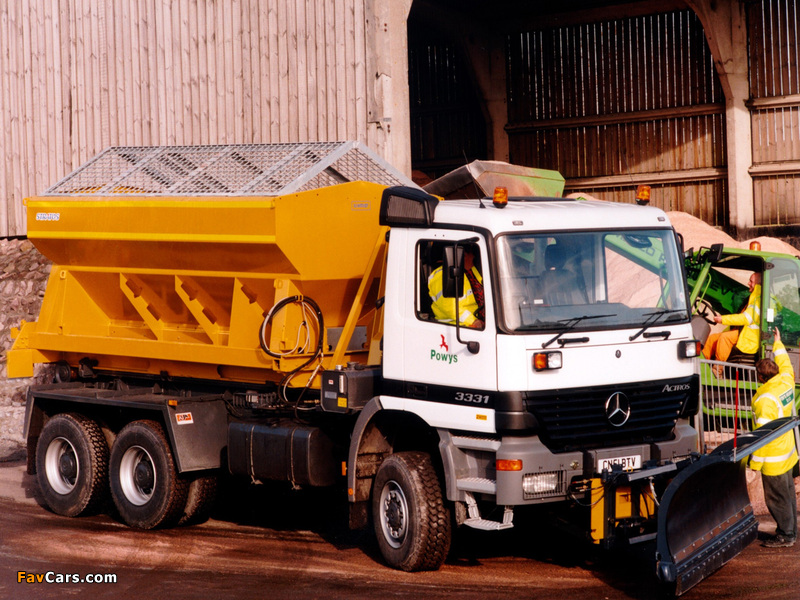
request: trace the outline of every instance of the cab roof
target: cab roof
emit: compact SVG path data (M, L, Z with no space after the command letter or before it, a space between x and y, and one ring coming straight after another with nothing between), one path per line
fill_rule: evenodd
M494 207L491 199L473 200L445 200L436 205L433 225L454 225L487 228L495 234L512 231L587 230L613 228L657 228L672 227L665 212L655 207L581 199L532 197L528 198L512 198L504 208Z

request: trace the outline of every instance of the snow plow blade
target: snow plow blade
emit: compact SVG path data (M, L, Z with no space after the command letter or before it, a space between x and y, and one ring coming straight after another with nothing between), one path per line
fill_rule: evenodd
M678 472L663 494L659 509L656 545L657 576L677 596L682 594L727 563L757 538L758 525L751 506L746 483L746 459L754 451L796 427L800 419L791 417L777 420L722 445L709 454L700 457Z

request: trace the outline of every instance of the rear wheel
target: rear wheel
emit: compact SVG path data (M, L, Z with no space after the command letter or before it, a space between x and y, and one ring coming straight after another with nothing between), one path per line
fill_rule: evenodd
M379 547L384 558L391 567L406 571L436 570L442 565L448 553L451 541L451 524L450 511L443 499L440 481L432 465L429 455L421 452L402 452L390 456L382 462L375 479L372 499L374 527Z
M209 517L217 496L218 480L218 475L203 475L201 476L192 476L188 478L189 484L186 505L180 518L178 524L181 525L190 525L205 522Z
M172 525L182 516L187 500L189 482L178 474L169 444L162 427L154 421L143 420L129 423L118 433L111 451L109 473L111 493L115 505L123 521L132 527L147 529Z
M37 478L44 501L54 513L74 517L95 512L107 498L109 453L105 438L98 424L89 418L79 414L67 413L54 416L44 425L38 441L36 452Z

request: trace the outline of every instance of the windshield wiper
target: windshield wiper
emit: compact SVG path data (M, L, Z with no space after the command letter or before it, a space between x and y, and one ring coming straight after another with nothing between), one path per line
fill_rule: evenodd
M559 321L559 323L565 323L562 330L552 338L542 344L542 349L547 347L556 341L562 336L575 328L582 321L586 320L611 317L616 316L613 314L608 314L606 315L587 315ZM579 340L583 342L583 339Z
M629 341L633 341L659 320L659 318L665 315L679 313L685 313L685 309L676 309L672 310L666 310L647 313L643 315L648 317L642 327L636 333L629 337Z

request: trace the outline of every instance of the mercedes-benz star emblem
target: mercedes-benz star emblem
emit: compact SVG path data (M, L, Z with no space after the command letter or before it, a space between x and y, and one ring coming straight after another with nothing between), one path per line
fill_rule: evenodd
M616 392L609 397L605 404L606 417L608 422L615 427L621 427L630 419L631 409L629 401L626 395L620 392Z

